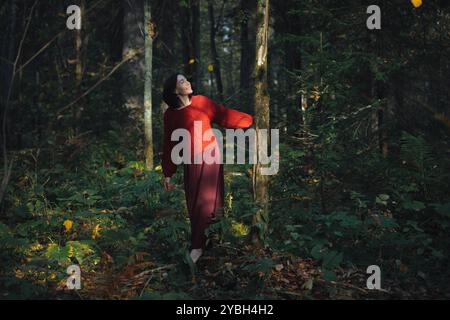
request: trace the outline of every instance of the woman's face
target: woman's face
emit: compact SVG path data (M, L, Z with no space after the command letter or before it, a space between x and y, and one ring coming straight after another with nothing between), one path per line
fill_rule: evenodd
M190 82L182 75L178 75L177 78L177 83L175 93L181 95L188 95L192 93L193 93Z

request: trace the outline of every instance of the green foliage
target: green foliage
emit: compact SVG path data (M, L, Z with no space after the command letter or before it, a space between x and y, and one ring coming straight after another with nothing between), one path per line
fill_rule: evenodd
M53 243L49 244L45 253L45 256L51 259L55 259L61 265L66 266L72 263L77 263L75 264L82 265L86 262L92 262L95 266L99 261L98 253L93 247L94 243L91 241L68 241L65 246L59 246ZM75 260L71 261L73 257Z
M96 18L89 22L89 48L82 57L84 74L80 85L72 73L73 37L60 37L41 52L16 80L9 109L7 137L8 155L17 156L3 202L0 224L0 292L5 299L69 298L59 290L67 276L65 267L70 264L81 264L85 273L97 274L117 274L143 264L148 268L177 265L156 281L151 275L134 299L193 299L216 296L264 299L267 292L260 292L274 277L274 252L282 252L313 261L325 280L338 281L343 272L364 269L374 263L388 271L394 288L408 288L407 292L422 292L414 284L418 276L441 297L448 289L448 273L450 238L450 167L446 111L448 107L448 21L447 9L438 1L430 1L419 10L387 1L383 3L383 31L370 33L365 26L367 14L359 1L288 0L270 2L274 35L269 36L270 112L271 127L281 129L280 172L270 178L270 210L253 225L262 236L268 223L268 236L263 242L267 255L238 256L260 207L252 198L250 165L229 166L230 171L240 171L242 175L226 175L226 216L205 230L209 243L234 249L235 256L225 254L217 259L221 264L217 277L225 279L222 289L207 287L216 294L208 296L196 281L210 265L208 259L202 267L193 264L189 256L190 228L183 189L178 188L169 193L163 191L161 166L147 172L143 159L143 134L138 124L143 116L125 106L119 97L124 92L140 94L138 76L128 82L116 73L106 77L118 61L110 52L123 52L112 44L121 33L111 22L111 12L120 12L120 2L95 4ZM61 31L60 2L38 3L38 12L45 15L45 28L30 28L23 44L26 55ZM240 23L253 15L226 3L223 14L225 26L233 15ZM251 91L244 89L228 98L252 114ZM322 283L312 277L301 276L306 281L296 288L307 299ZM161 113L154 112L154 151L161 151ZM10 22L10 6L1 6L0 21L7 35ZM57 112L101 79L102 83L69 109ZM239 75L225 67L224 88L230 88ZM157 78L171 68L160 57L154 61ZM242 273L250 279L248 293L235 288ZM228 54L234 52L234 46L221 51L232 67L237 65ZM216 30L223 36L236 33L234 27ZM180 171L173 177L175 183L182 187L182 175ZM153 106L159 105L160 89L156 89ZM25 5L16 9L19 16L30 7ZM189 1L177 2L181 8L189 8ZM327 291L332 296L338 296L338 288ZM240 261L236 267L226 259ZM5 37L7 42L20 36ZM220 45L230 44L229 38Z

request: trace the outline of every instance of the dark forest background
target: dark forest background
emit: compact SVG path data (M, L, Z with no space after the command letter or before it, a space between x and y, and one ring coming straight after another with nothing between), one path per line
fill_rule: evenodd
M0 3L1 182L0 193L0 299L56 298L111 299L257 299L376 299L449 298L450 198L450 6L448 1L426 1L416 8L410 1L226 0L122 0L45 0L37 1L5 0ZM254 115L258 126L280 129L280 172L266 179L255 175L251 165L225 165L226 217L210 228L209 235L216 243L195 266L189 259L188 251L190 230L182 185L182 167L173 177L179 188L167 193L161 184L162 116L165 109L161 96L163 80L175 71L185 74L192 83L195 94L203 94L226 106ZM68 265L81 265L82 289L75 292L65 289ZM66 8L73 3L82 9L82 30L68 30ZM373 3L381 7L381 30L368 30L366 8ZM380 265L382 290L368 290L366 268L371 265ZM254 64L259 48L267 48L267 61L261 70ZM266 33L267 43L257 40Z

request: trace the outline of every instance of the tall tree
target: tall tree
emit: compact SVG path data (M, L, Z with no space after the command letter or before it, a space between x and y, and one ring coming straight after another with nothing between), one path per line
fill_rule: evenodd
M218 95L218 99L223 102L223 87L221 73L221 69L220 59L217 52L216 45L216 34L217 30L220 25L220 17L217 26L215 22L214 12L214 8L212 0L208 0L208 9L210 21L210 41L212 60L214 61L213 66L213 71L215 76L217 88ZM225 2L223 2L222 11L224 6Z
M85 0L79 0L78 2L81 12L82 29L76 29L75 36L75 52L76 56L75 63L75 88L77 97L81 95L83 90L82 87L83 76L85 69L87 46L89 37L89 33L86 32L87 28L86 23L86 4ZM81 116L83 110L84 100L80 100L79 103L73 105L72 109L73 119L73 124L74 134L78 136Z
M155 72L155 83L162 83L169 74L178 68L179 53L176 46L177 36L177 29L173 27L178 24L177 17L173 13L179 10L175 1L170 1L158 0L158 15L153 18L156 25L156 31L158 35L154 40L153 47L153 55ZM155 8L154 5L152 11L155 12Z
M269 216L268 214L269 204L268 176L261 174L260 152L265 150L260 150L261 144L259 140L260 134L259 130L264 129L270 132L269 125L269 118L270 114L269 105L269 99L267 83L267 73L268 69L267 64L268 42L269 20L269 0L257 0L256 27L257 27L256 42L255 66L252 75L255 86L254 102L255 116L255 122L258 151L258 161L253 166L253 190L254 201L260 204L261 207L253 217L251 239L255 245L260 245L267 233Z
M145 70L145 62L142 54L135 55L137 51L144 47L144 25L143 27L144 17L143 13L144 11L143 0L131 0L122 2L124 14L123 19L123 46L122 53L123 59L136 55L126 63L123 68L121 89L123 102L126 108L130 111L130 115L135 123L137 128L141 128L139 124L143 118L142 109L143 111L143 81Z
M194 83L197 89L197 90L201 90L202 85L201 84L201 79L200 58L201 60L200 54L201 50L200 49L200 38L201 34L200 27L200 8L201 0L192 0L192 4L191 8L192 12L192 31L193 53L194 62L193 65L193 75Z
M144 26L145 44L145 73L144 96L144 114L145 148L145 152L146 170L153 170L153 146L152 123L152 57L153 39L155 35L155 28L151 18L151 9L150 0L144 0L144 10L145 22Z
M179 13L180 25L179 23L181 34L184 70L186 76L191 79L193 86L196 91L201 91L201 77L199 61L200 61L200 0L192 0L188 2L180 2L180 8Z
M3 212L3 198L10 178L13 162L14 164L14 158L9 161L7 154L7 129L8 109L11 97L15 77L16 67L18 56L15 60L16 48L16 43L15 38L17 22L17 5L16 0L10 0L10 11L9 32L7 38L8 40L4 48L6 53L5 57L7 61L1 61L0 64L2 67L1 75L3 79L1 86L2 91L0 99L2 126L1 130L2 134L2 151L3 171L2 180L0 186L0 203L2 203L2 214Z
M253 12L256 10L256 0L241 0L241 24L240 28L241 32L240 38L241 46L240 69L240 88L243 93L244 105L252 106L252 98L253 92L251 92L251 88L253 88L251 74L254 65L255 49L255 20ZM248 108L243 111L250 111Z

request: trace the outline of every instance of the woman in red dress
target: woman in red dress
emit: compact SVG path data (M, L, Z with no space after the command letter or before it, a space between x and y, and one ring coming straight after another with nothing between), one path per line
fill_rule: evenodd
M169 107L164 114L164 129L162 166L164 177L164 188L169 191L176 187L170 181L177 168L171 157L171 152L174 145L179 142L171 140L172 131L181 128L189 131L191 137L191 163L183 163L184 171L184 187L188 212L191 224L191 251L190 256L195 263L202 254L206 239L205 230L215 216L223 213L224 197L224 179L222 154L214 135L209 141L203 141L203 134L206 130L211 129L211 121L225 128L249 128L253 123L253 116L233 109L227 108L202 95L194 95L191 85L184 75L177 73L169 77L164 83L163 100ZM207 149L214 158L218 151L218 163L207 163L202 159L200 163L192 161L195 156L194 152L203 152ZM202 136L194 135L194 121L201 121ZM194 141L197 137L202 141ZM193 146L197 143L197 147Z

